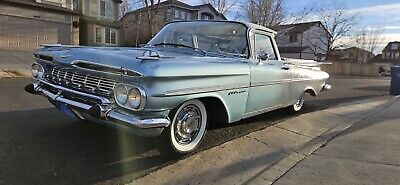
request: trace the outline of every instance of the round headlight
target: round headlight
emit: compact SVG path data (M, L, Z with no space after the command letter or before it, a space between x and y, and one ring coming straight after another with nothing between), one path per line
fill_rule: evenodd
M127 86L125 86L121 84L119 84L115 89L115 97L117 102L118 100L118 103L122 105L126 103L128 99L128 91L126 87Z
M32 70L32 76L35 78L43 78L44 76L44 69L40 64L34 63L33 65L32 63L32 67L31 72Z
M140 106L141 100L141 95L140 91L136 88L132 88L129 92L128 98L129 106L135 109L136 109Z

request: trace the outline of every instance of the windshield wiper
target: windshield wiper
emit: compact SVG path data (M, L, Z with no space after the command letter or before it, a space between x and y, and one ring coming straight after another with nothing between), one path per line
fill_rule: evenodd
M202 50L201 49L186 45L182 44L170 43L158 43L153 45L154 46L170 46L183 47L193 49L193 50L202 52L204 55L208 55L206 54L208 53Z

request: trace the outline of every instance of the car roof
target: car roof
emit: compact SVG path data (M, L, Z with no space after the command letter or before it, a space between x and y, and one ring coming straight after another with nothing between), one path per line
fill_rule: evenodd
M233 23L237 23L245 25L248 29L255 29L264 31L269 32L274 34L278 33L277 32L273 30L263 26L252 23L239 21L220 20L219 20L175 20L177 21L172 21L168 23L169 25L169 23L186 22L216 22L227 23L225 22Z

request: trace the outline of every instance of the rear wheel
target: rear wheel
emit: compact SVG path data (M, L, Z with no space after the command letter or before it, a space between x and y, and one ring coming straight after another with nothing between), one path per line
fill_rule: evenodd
M295 113L301 111L302 108L304 104L304 95L306 94L302 93L296 102L296 103L288 107L289 114L290 113Z
M200 144L202 139L206 133L207 123L208 122L206 109L203 103L198 100L194 99L186 102L180 105L178 109L172 113L170 117L172 121L170 125L164 132L164 139L169 142L168 145L170 151L178 153L189 153L195 150ZM161 147L165 147L167 146L159 146Z

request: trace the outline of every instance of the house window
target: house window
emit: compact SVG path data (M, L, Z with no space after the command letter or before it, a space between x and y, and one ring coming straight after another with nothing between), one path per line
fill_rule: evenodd
M79 0L72 0L72 10L79 10Z
M289 42L297 42L298 40L298 35L296 34L291 34L289 37Z
M175 9L174 15L174 19L180 19L180 18L181 12L180 14L181 11L177 9Z
M102 28L98 27L96 27L95 30L95 42L97 43L101 43L102 41Z
M187 15L186 19L189 20L191 20L191 13L187 13L186 15Z
M110 33L111 41L112 44L116 44L116 32L113 28Z
M186 12L185 11L181 11L181 18L182 20L186 19Z
M105 28L105 43L112 44L116 44L116 30L114 29L109 28Z
M100 14L101 16L105 16L106 14L106 2L103 0L101 0L100 3Z
M109 28L105 28L105 43L112 43L110 42L111 38L110 36L111 30L110 28Z
M204 20L212 20L213 18L213 16L207 13L201 13L201 19Z
M391 46L391 50L397 50L399 46L397 43L392 43Z

